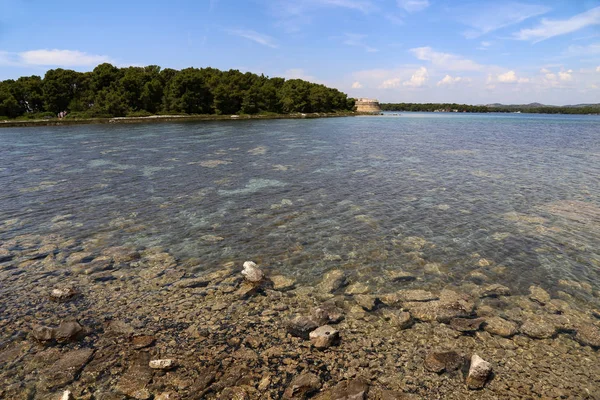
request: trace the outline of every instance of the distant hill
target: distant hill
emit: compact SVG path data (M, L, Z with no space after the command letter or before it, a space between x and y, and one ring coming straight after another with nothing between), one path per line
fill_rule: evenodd
M560 106L552 105L547 105L535 102L535 103L524 104L518 105L520 104L513 104L507 105L499 103L487 104L486 107L495 108L511 108L526 109L531 108L552 107L576 108L590 107L594 107L595 108L600 107L600 103L594 104L581 104Z

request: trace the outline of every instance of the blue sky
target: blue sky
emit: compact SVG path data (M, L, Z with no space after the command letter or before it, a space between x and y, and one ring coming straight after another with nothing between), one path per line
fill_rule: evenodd
M600 103L600 0L521 1L397 0L204 0L142 1L0 0L0 79L16 78L23 75L43 75L47 69L59 67L90 71L96 64L107 61L119 66L154 64L179 69L191 66L241 70L320 82L337 88L351 95L399 102L524 103L536 101L549 104Z

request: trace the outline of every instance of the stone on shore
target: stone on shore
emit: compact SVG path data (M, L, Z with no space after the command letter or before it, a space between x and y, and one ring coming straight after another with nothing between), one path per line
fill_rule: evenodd
M74 321L63 321L55 330L54 334L54 338L60 343L78 339L84 333L84 329L78 322Z
M517 325L513 322L509 321L497 316L493 316L485 320L484 330L489 333L503 337L508 337L512 336L517 333Z
M274 275L276 276L271 276L270 279L273 284L273 289L275 290L284 291L292 289L295 285L296 281L294 279L280 275Z
M466 381L467 387L470 389L482 389L489 377L492 371L491 364L480 357L478 355L474 354L471 359L471 363Z
M297 316L292 319L286 324L287 332L294 336L298 337L309 340L309 333L319 327L317 323L313 318L304 316Z
M332 327L328 325L324 325L316 329L309 333L309 337L312 345L318 349L325 349L331 346L336 343L339 339L339 331Z
M294 378L286 389L283 396L284 399L292 399L297 400L306 399L310 395L318 391L321 387L321 382L318 376L312 373L302 373Z
M341 382L332 388L325 391L314 397L314 400L365 400L369 390L369 385L366 379L359 378Z
M446 352L431 352L426 355L424 362L425 369L429 370L427 371L438 373L454 371L460 368L464 362L463 357L454 351L448 351Z
M69 390L65 390L61 396L60 400L75 400L73 395L71 391Z
M341 270L336 269L328 272L325 274L322 280L317 287L320 292L325 293L332 293L336 291L346 284L347 280L345 273Z
M480 298L490 297L509 296L511 295L511 291L508 287L498 284L492 284L487 286L482 289L479 295Z
M529 297L531 300L536 302L542 305L544 305L549 302L550 302L551 298L549 294L545 290L538 286L532 285L529 289L530 293Z
M257 264L251 261L246 261L243 265L242 275L244 276L246 280L253 283L257 283L262 281L264 277L264 274L257 265Z
M149 363L149 367L153 369L164 370L168 370L173 369L176 365L176 361L173 359L157 359L155 360L151 360Z

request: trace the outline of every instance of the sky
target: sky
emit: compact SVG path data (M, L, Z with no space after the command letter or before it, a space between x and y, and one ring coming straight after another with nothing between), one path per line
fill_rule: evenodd
M491 1L431 0L130 0L77 1L68 0L0 0L0 80L43 74L49 69L61 67L90 72L98 63L109 62L120 67L154 65L179 69L189 67L213 67L225 70L233 69L289 78L300 78L337 88L353 97L376 98L383 102L452 102L472 104L504 103L519 104L534 102L560 105L600 102L600 0Z

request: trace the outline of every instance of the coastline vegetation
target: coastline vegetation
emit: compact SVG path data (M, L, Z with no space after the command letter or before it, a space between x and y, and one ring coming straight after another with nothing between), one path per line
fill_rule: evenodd
M124 117L144 117L158 114L181 115L283 114L298 113L328 113L353 110L355 101L336 89L298 79L271 78L247 72L243 73L237 70L222 71L214 68L189 68L178 70L156 66L119 68L107 63L98 65L92 72L80 72L64 69L49 70L44 77L32 76L0 82L0 119L51 119L66 111L65 119L78 119Z
M600 114L600 104L596 104L575 106L548 106L537 103L524 105L503 105L499 104L489 105L471 105L451 103L382 103L381 106L382 111L402 111L431 112L457 112L480 113L490 113L494 112L505 113L519 112L524 113L565 114Z

